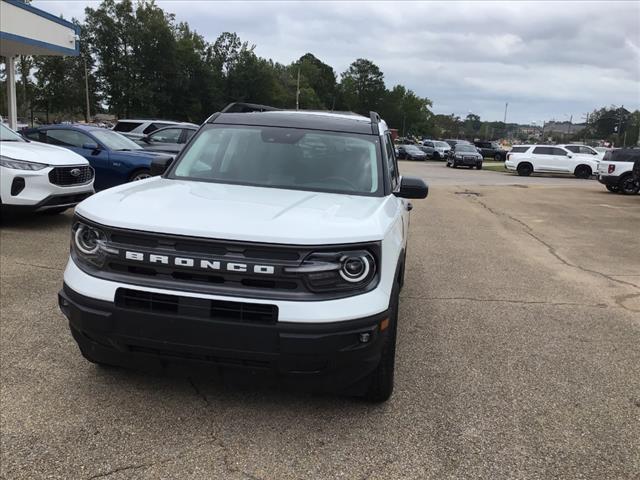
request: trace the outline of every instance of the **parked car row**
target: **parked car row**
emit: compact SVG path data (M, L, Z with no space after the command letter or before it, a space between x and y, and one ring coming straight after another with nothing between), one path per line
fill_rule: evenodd
M140 180L150 176L152 160L158 156L171 157L168 154L144 150L140 145L116 132L98 127L72 124L61 124L23 130L23 136L30 140L66 148L85 158L95 170L96 177L94 184L96 190L101 190L130 181Z

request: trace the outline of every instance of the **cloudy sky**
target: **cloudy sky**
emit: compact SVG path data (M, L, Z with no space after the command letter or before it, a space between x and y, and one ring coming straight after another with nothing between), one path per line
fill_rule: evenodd
M501 120L508 101L508 121L527 123L551 119L580 121L586 112L604 106L621 104L630 109L640 109L640 1L498 2L260 2L160 1L159 5L212 41L223 31L237 32L244 40L256 45L258 55L286 64L309 52L332 66L339 76L355 58L367 58L382 68L388 88L399 83L432 100L435 113L454 113L461 116L473 112L488 120ZM58 15L83 19L85 6L97 7L98 2L80 1L33 0L33 5Z

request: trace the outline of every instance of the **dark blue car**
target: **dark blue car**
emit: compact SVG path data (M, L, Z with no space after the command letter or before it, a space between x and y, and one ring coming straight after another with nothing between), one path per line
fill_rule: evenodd
M131 140L116 132L98 127L86 125L61 124L23 130L23 135L30 140L66 147L87 159L95 171L94 189L101 190L127 182L143 179L150 176L150 168L152 159L160 157L171 157L170 155L147 151Z

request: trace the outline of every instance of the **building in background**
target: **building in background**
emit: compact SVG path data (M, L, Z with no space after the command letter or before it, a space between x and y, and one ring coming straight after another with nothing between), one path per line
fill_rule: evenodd
M7 120L10 127L15 129L17 125L16 85L16 58L20 55L42 55L75 56L79 55L79 27L54 15L34 7L20 0L0 0L0 54L6 66L7 100Z

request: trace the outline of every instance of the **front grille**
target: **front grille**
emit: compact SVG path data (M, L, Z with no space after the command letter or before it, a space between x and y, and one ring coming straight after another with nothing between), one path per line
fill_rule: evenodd
M87 166L55 167L49 173L49 179L50 183L60 186L69 186L80 185L88 183L94 178L94 171L92 167L87 165Z
M205 319L250 323L273 324L277 322L278 316L278 308L274 305L242 302L224 301L155 293L129 289L119 288L116 293L115 300L116 306L126 309L144 312Z
M99 268L85 262L72 251L72 256L78 265L89 270L92 275L113 281L167 290L237 297L298 300L326 300L354 295L369 290L341 289L331 289L330 280L336 283L337 272L332 272L332 279L326 278L328 288L316 288L307 274L290 270L293 266L298 268L312 253L335 252L344 249L365 249L371 251L378 262L380 257L379 244L371 242L358 244L317 246L273 244L202 238L162 233L137 231L95 225L106 234L110 252L106 254ZM371 282L366 289L374 289L377 282ZM322 278L316 278L314 282L321 283ZM235 270L232 265L241 266Z
M68 205L74 205L91 196L91 193L80 193L82 194L64 195L58 195L50 197L43 203L40 206L40 208L45 207L50 207Z

